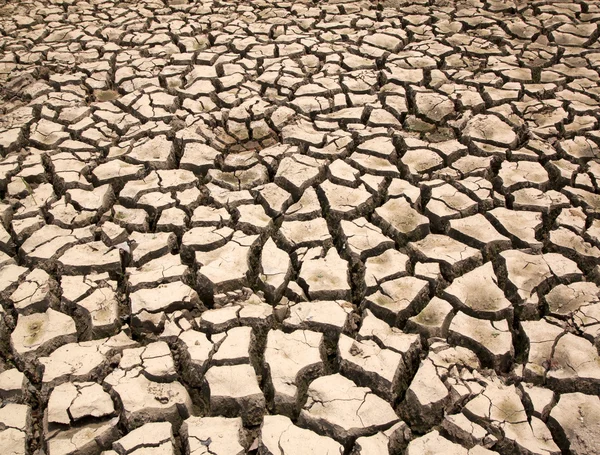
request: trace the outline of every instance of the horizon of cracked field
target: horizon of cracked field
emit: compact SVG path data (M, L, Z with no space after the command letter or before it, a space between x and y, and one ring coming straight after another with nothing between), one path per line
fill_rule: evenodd
M4 455L307 455L427 455L595 455L600 451L600 42L600 3L581 1L360 1L10 0L0 3L0 453Z

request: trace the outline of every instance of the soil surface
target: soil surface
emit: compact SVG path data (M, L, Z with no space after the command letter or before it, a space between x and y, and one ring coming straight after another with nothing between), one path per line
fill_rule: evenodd
M0 454L5 455L334 455L486 455L595 455L600 447L600 3L590 1L399 1L12 0L0 2Z

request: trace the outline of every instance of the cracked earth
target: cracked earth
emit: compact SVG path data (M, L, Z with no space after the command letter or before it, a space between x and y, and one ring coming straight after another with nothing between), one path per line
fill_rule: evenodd
M434 455L592 455L600 452L600 4L591 1L401 0L348 1L10 0L0 3L0 453L8 455L306 455Z

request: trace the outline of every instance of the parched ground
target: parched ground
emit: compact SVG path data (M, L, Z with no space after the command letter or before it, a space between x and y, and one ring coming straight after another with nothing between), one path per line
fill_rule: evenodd
M600 3L588 1L357 1L9 0L0 5L0 455L108 455L400 455L591 455L600 453L600 43Z

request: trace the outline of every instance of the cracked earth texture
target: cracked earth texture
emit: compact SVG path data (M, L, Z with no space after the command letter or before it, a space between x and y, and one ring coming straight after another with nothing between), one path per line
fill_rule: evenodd
M0 5L0 451L1 455L306 455L456 454L591 455L600 453L600 5L593 1L400 0L361 1L9 0Z

